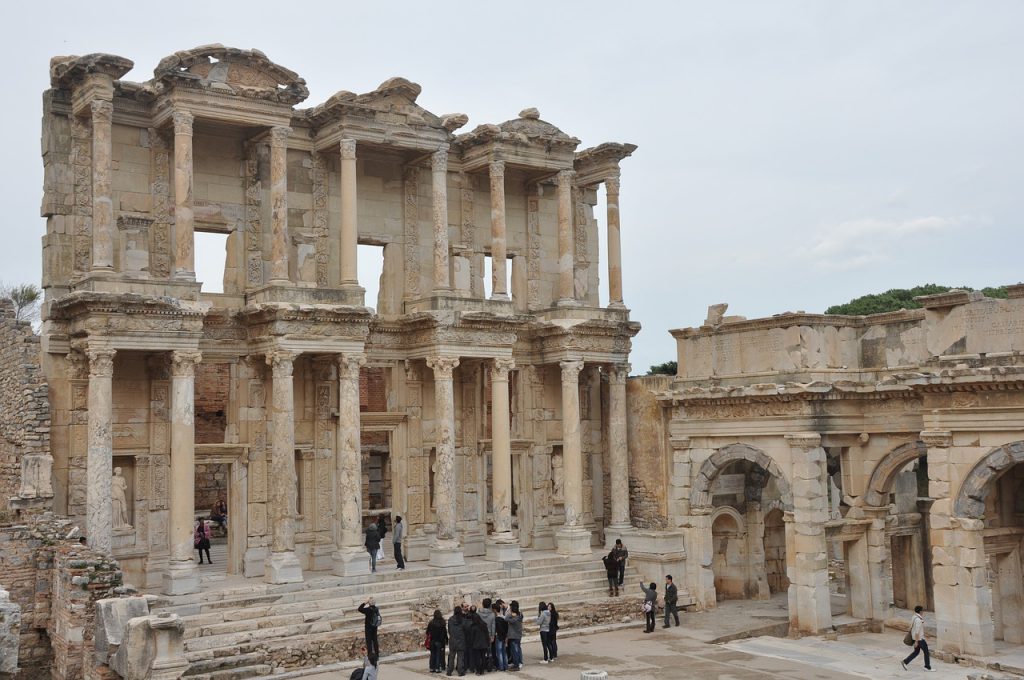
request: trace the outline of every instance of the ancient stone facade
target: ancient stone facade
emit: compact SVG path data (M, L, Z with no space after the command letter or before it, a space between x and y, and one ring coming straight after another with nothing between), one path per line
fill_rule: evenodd
M831 626L828 561L843 562L847 613L857 618L884 621L893 607L935 609L939 649L957 654L991 655L995 641L1024 642L1019 616L1024 607L1021 579L1021 548L1024 530L1020 488L1024 481L1024 322L1024 285L1015 285L1005 301L960 291L920 298L921 309L862 317L786 314L756 320L723 316L724 306L713 307L704 326L673 331L678 344L678 375L668 388L653 390L663 407L665 428L630 445L648 444L669 471L666 520L685 535L685 585L700 604L712 608L721 597L762 598L786 590L793 629L812 633Z
M318 106L299 108L309 92L302 78L259 53L208 45L162 59L147 82L122 81L133 62L106 54L54 58L44 103L43 162L45 171L42 363L51 392L54 509L83 523L91 547L117 556L130 583L174 595L198 589L191 538L198 490L205 505L217 490L195 482L195 469L225 477L229 512L228 571L280 583L301 580L309 569L356 576L369 570L362 529L375 514L402 515L408 527L408 559L458 566L468 554L515 560L521 548L556 548L564 554L589 554L608 526L629 527L628 476L608 473L625 469L625 380L631 338L639 329L623 304L619 240L619 164L636 147L611 143L576 152L579 142L527 108L512 120L459 134L465 114L435 115L416 104L420 86L398 77L365 94L340 91ZM226 234L223 293L208 293L195 275L195 233ZM365 308L356 255L359 245L379 247L384 267L375 309ZM608 238L610 300L598 300L599 238ZM602 185L608 194L607 233L599 233L594 209Z

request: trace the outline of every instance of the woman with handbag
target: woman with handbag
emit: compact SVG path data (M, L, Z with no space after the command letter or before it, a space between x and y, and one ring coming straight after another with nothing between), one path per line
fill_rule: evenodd
M447 624L440 609L436 609L426 629L425 647L430 651L429 668L431 673L441 673L445 666L445 649L448 641Z
M199 519L194 532L194 548L199 551L199 564L204 564L203 559L203 553L205 552L207 563L212 564L212 560L210 556L210 552L211 541L210 543L211 532L205 520Z

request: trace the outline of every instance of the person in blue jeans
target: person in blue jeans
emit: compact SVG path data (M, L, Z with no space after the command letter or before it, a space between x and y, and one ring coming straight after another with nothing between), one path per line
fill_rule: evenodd
M514 600L510 602L509 609L505 616L508 627L509 655L509 670L519 670L522 665L522 657L521 642L523 630L523 616L520 610L518 601Z
M924 667L926 671L932 671L929 650L925 637L925 629L923 615L923 607L919 605L914 608L915 613L912 620L910 633L914 643L913 652L901 662L902 668L906 671L910 663L923 651L924 655Z
M506 648L509 626L501 611L501 605L494 603L491 608L495 616L494 662L496 669L500 671L508 671L508 666Z

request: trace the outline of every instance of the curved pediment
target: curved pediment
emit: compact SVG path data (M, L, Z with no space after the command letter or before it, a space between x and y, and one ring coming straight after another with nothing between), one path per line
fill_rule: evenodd
M82 56L61 56L53 57L50 61L50 74L51 86L56 88L69 86L80 80L85 76L92 73L105 73L115 80L122 77L130 71L134 65L132 61L126 58L115 55L103 53L95 53Z
M383 115L390 122L395 122L396 116L407 125L442 128L449 133L465 125L468 120L467 115L459 113L447 114L439 116L421 107L416 101L422 89L420 85L402 77L392 77L383 82L371 92L359 94L344 90L337 92L320 105L308 111L308 117L316 125L322 125L347 112L354 112L364 115L376 116Z
M244 50L213 44L177 52L161 60L154 70L154 80L168 85L183 84L225 94L269 100L291 105L299 103L306 99L309 93L304 80L294 72L270 61L266 55L258 50Z
M552 124L541 119L537 108L527 108L520 112L519 117L507 121L499 125L489 124L480 125L470 132L459 137L459 143L465 147L492 142L501 142L526 146L557 147L567 147L573 150L581 141L567 134Z

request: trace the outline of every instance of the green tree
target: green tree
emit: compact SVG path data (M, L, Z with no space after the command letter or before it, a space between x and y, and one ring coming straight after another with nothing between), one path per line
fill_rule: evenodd
M40 303L42 299L42 292L35 284L6 284L0 281L0 299L8 299L13 302L15 310L15 318L22 321L35 321L38 316Z
M825 310L825 314L860 315L867 315L921 307L913 298L920 296L931 295L947 292L955 287L933 284L926 284L909 289L891 289L883 293L864 295L844 304L834 305ZM988 297L1007 298L1007 293L1005 287L988 287L980 290ZM964 286L960 286L955 288L969 291L974 289Z
M677 374L678 366L677 361L668 361L661 364L651 366L646 375L671 375L673 376Z

